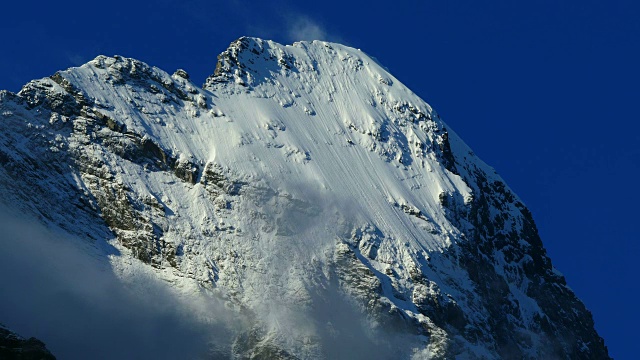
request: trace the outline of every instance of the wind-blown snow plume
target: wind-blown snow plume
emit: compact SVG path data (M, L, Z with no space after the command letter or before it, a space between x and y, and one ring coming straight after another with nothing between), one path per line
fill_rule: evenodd
M291 39L312 41L315 40L327 40L327 31L318 23L314 21L308 17L304 16L296 16L294 20L290 20L290 23L288 31L288 35Z

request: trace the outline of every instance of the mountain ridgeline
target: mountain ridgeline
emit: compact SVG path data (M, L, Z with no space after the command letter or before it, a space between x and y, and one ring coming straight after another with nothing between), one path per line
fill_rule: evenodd
M204 323L224 322L228 337L211 337L207 358L270 359L392 358L396 359L609 359L603 339L596 333L591 314L570 289L547 255L530 212L493 169L480 160L428 105L364 52L338 44L316 41L285 45L243 36L219 56L215 71L200 88L184 70L170 74L132 58L100 56L84 65L27 83L18 94L0 91L0 189L4 206L39 219L40 223L74 237L101 255L124 282L140 267L165 282L185 303L202 295L220 302L236 321L222 320L218 312L201 309L197 317Z

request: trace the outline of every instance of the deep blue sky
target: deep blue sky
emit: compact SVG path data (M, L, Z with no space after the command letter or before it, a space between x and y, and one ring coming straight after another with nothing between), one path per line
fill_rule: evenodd
M276 0L265 2L192 0L156 2L154 6L130 0L42 2L22 0L3 4L0 14L0 89L16 91L26 82L87 61L99 54L132 56L170 72L183 67L198 84L215 69L216 56L241 35L257 36L285 43L314 38L345 43L373 55L399 79L430 103L482 159L494 167L532 210L544 242L556 267L564 273L571 287L594 313L596 326L615 358L633 358L636 352L635 336L640 318L637 305L640 245L638 239L640 152L640 3L636 1L575 0L497 1L446 0L436 1L333 1L299 2Z

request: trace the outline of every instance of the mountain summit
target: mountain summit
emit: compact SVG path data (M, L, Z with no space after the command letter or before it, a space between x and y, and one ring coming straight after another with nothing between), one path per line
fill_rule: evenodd
M18 94L0 91L0 188L3 205L37 217L42 224L78 238L79 244L106 260L124 283L140 269L163 281L186 302L203 297L222 303L226 313L206 307L191 309L203 323L224 322L228 337L211 337L210 358L274 359L358 358L451 359L608 359L605 343L596 333L591 315L548 259L530 212L493 169L480 160L428 105L364 52L338 44L316 41L285 45L243 36L219 56L215 71L200 88L183 69L170 74L132 58L100 56L84 65L26 84Z

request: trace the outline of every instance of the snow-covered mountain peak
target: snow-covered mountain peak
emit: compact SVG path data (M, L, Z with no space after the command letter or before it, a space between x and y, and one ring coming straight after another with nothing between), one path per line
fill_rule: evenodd
M360 51L339 45L317 42L283 46L273 42L243 37L222 54L220 63L233 63L244 72L245 82L212 82L202 90L192 83L186 74L177 71L172 77L163 71L133 59L101 56L81 67L60 72L50 79L42 80L55 93L70 91L78 99L88 99L84 109L111 120L113 129L125 134L134 133L153 142L170 158L197 169L192 176L195 181L206 164L215 164L228 168L241 169L243 174L272 182L271 187L290 189L302 184L313 185L326 192L323 197L345 198L368 189L377 189L376 200L385 211L367 210L380 216L393 216L403 206L415 207L425 213L432 213L427 208L438 208L440 192L456 193L462 190L461 198L471 198L468 188L456 174L444 124L433 116L431 108ZM356 171L353 164L341 164L338 160L355 152L369 164ZM418 199L407 199L406 194L417 193L428 184L435 184ZM440 248L449 242L429 241L429 248ZM398 189L397 179L413 179L402 183ZM276 67L264 66L271 61ZM416 237L407 233L409 240Z
M364 74L373 80L372 84L381 83L390 86L393 82L393 77L364 52L344 45L320 41L303 41L297 42L292 45L282 45L271 41L248 37L243 37L231 43L228 49L219 55L218 60L214 74L208 78L204 87L206 88L216 83L232 81L243 86L253 87L280 75L294 74L336 77L340 79L345 75L351 77L362 70ZM404 87L402 91L409 91Z
M405 344L393 356L433 358L537 358L568 354L596 358L606 353L589 314L548 260L529 211L493 170L476 157L427 104L365 53L342 45L317 41L284 46L271 41L244 37L234 42L219 57L215 72L200 89L182 69L172 75L132 58L100 56L88 63L27 84L18 94L0 93L0 112L7 131L0 133L0 184L26 208L46 219L47 223L113 247L122 255L109 255L112 266L126 276L139 262L150 265L157 276L177 285L187 297L195 291L209 292L242 309L253 327L238 335L233 351L244 356L261 352L305 358L331 356L331 346L345 334L366 329L361 340L366 344L377 335ZM315 312L320 308L344 307L344 297L363 315L356 330L345 324L338 312ZM399 348L395 342L372 348L377 350ZM32 192L49 195L32 198Z

